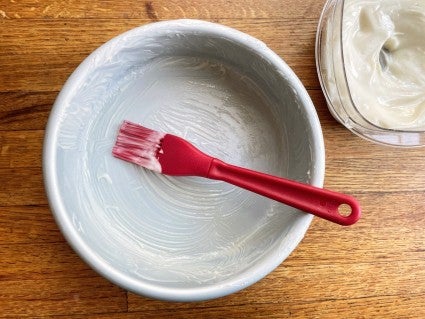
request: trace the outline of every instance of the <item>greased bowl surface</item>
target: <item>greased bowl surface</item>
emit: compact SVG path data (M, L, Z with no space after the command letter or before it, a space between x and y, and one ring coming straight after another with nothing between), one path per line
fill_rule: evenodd
M295 249L309 227L313 216L224 183L195 177L171 177L158 174L112 157L111 152L120 123L126 119L154 129L182 136L207 153L233 164L322 186L324 175L324 149L321 128L313 105L304 87L288 66L263 43L239 31L216 24L194 20L176 20L150 24L128 31L107 42L87 57L66 82L55 103L49 119L44 143L43 164L46 191L55 219L70 245L96 271L118 285L135 293L164 300L187 301L203 300L224 296L249 286L274 270Z

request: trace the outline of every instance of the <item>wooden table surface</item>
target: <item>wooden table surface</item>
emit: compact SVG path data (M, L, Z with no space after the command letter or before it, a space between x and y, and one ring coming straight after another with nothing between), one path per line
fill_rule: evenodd
M230 318L249 317L274 318L425 318L425 149L398 149L379 146L358 138L340 125L329 115L316 73L314 55L315 32L324 0L203 0L105 1L0 0L0 318L42 317L77 318ZM242 291L227 297L199 303L174 303L152 300L124 291L98 275L79 258L64 240L54 221L45 196L42 178L41 157L44 128L53 103L64 82L77 65L94 49L111 38L131 28L155 21L176 18L195 18L222 23L248 33L262 40L288 63L301 79L313 99L323 127L326 150L326 171L325 186L357 196L363 207L363 218L355 226L344 228L315 218L303 241L287 260L263 280Z

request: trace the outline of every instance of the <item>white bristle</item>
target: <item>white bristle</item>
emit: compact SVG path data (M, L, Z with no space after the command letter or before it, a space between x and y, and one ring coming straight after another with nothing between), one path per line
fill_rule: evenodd
M124 121L120 128L116 143L112 151L113 155L119 158L139 165L154 171L161 172L162 169L157 157L158 152L161 150L161 141L166 134L149 129L137 124L128 121Z

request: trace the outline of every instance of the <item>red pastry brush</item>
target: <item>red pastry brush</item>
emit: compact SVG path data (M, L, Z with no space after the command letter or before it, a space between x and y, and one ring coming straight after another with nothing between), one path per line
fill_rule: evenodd
M187 141L175 135L158 132L130 122L124 121L120 128L117 140L112 152L113 156L163 174L178 176L198 176L227 182L267 197L341 225L352 225L360 218L361 212L360 206L356 199L350 196L279 177L274 176L231 165L203 153ZM342 205L348 205L352 212L348 215L342 215L339 210Z

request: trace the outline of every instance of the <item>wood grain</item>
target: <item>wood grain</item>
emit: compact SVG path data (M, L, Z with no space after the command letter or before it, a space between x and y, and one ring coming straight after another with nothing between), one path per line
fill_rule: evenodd
M88 314L91 316L97 313L119 312L123 312L127 311L127 307L126 292L115 286L104 279L97 276L92 277L84 277L79 280L75 280L59 278L49 279L48 278L23 280L18 277L13 281L0 281L0 302L1 316L7 318L21 318L25 316L32 318L39 316L55 315L70 316L73 314Z
M54 220L48 205L27 205L25 206L4 206L0 207L1 216L0 221L0 243L9 245L14 244L31 244L52 243L65 242Z
M18 19L3 21L2 27L10 31L3 35L0 44L0 65L2 65L2 72L0 76L0 91L27 91L32 90L41 91L60 90L65 80L90 52L113 37L129 29L151 22L150 20L106 19L88 19L81 21L77 19L63 19L59 22L48 20L33 20ZM314 44L316 19L304 19L305 23L300 25L292 20L268 19L246 19L242 20L228 19L221 23L231 26L254 36L268 44L276 53L280 54L291 67L298 73L306 75L302 79L307 87L319 87L316 74L310 71L315 68L314 55ZM81 45L81 34L85 35L84 45ZM285 40L276 41L276 34ZM26 37L24 42L22 37Z
M333 119L327 108L316 74L314 52L316 27L325 0L258 1L254 0L154 0L150 1L0 0L0 262L0 318L178 318L425 318L425 162L423 149L398 149L375 145L352 134ZM63 237L49 208L43 185L42 166L42 146L45 128L50 111L63 84L80 62L98 46L128 29L156 21L180 18L195 18L222 23L250 34L263 41L287 62L308 89L321 121L326 149L326 186L358 197L363 207L363 217L356 226L343 228L315 218L302 242L289 258L272 273L251 287L227 297L198 303L172 303L148 299L123 290L97 274L72 249Z
M281 18L298 19L313 17L321 10L323 3L313 0L297 1L299 0L275 1L238 0L235 1L221 0L210 1L206 0L191 1L187 0L180 1L176 0L143 1L131 0L123 2L110 0L81 2L77 0L59 1L52 0L40 1L25 0L23 1L12 1L7 4L7 8L2 8L2 16L6 19L37 19L41 18L50 19L66 18L83 19L138 19L163 20L183 18L209 19L232 19L263 18L268 19L277 17Z
M0 131L11 130L17 130L21 131L32 130L44 130L45 125L52 106L58 92L17 91L12 92L0 92Z

